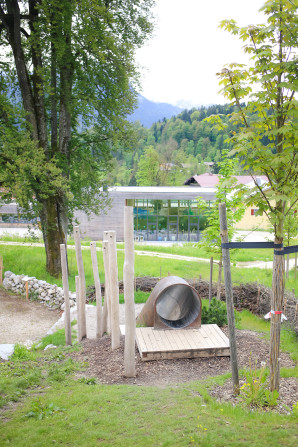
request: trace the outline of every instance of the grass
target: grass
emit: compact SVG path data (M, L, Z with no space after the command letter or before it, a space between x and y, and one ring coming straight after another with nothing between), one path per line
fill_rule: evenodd
M240 313L241 317L237 325L238 329L246 329L262 333L265 338L269 340L270 336L270 321L259 317L253 314L247 310L244 310ZM281 350L289 353L294 362L298 362L297 340L297 336L291 328L284 323L282 324L281 331Z
M204 382L200 381L163 388L119 385L103 385L94 380L75 380L74 371L83 371L86 364L74 362L67 354L80 346L65 347L64 329L46 337L30 351L20 345L11 360L0 365L0 406L6 405L0 417L0 445L12 445L18 447L46 447L57 445L77 447L110 446L128 447L133 446L210 446L221 447L225 446L240 447L250 446L259 447L280 445L290 447L296 445L297 423L294 413L290 415L281 415L276 413L257 411L252 412L245 408L215 401L210 397L208 390L214 383L222 384L231 374L210 378ZM261 332L267 337L269 330L269 323L244 310L241 314L241 327ZM284 333L291 334L287 331L282 331L282 348L293 354L296 349L290 336L284 338ZM297 377L297 369L281 368L281 377ZM49 342L59 347L54 350L42 351ZM19 404L7 406L8 402L19 402ZM207 305L207 300L203 300L203 306Z
M160 389L145 387L88 385L70 380L63 385L59 383L47 390L38 400L36 396L26 400L23 406L5 415L11 419L0 428L0 445L10 444L20 447L30 446L47 447L53 445L67 445L85 447L100 445L104 447L111 446L186 446L191 445L212 446L243 446L252 445L258 447L280 445L290 447L296 444L296 427L292 418L275 414L255 412L250 414L242 408L211 402L206 403L204 399L198 395L197 386ZM61 410L41 420L26 416L36 401L41 408L48 408L51 404Z
M0 245L0 254L3 258L4 270L10 270L17 274L26 274L62 287L62 280L51 277L45 270L45 251L43 247L29 246L18 246ZM168 273L188 279L198 278L201 274L202 279L209 280L209 263L197 261L192 262L147 256L135 254L135 276L144 276L144 271L147 276L163 277L168 275ZM269 269L254 268L248 269L232 266L232 279L234 284L244 284L249 282L256 281L268 287L272 286L272 271ZM74 250L68 249L69 273L69 289L75 292L75 276L78 274L75 254ZM89 250L82 250L83 261L87 286L94 284L90 252ZM294 271L291 269L286 285L286 289L295 291L296 296L298 296L298 283L294 276ZM118 253L118 269L119 279L123 279L123 271L124 253L120 250ZM101 282L104 282L103 265L102 253L98 250L97 255ZM214 282L217 276L218 267L215 263L214 268Z

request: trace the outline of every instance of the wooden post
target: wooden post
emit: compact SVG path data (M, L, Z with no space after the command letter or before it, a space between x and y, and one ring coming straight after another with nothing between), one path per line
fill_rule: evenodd
M213 268L213 257L211 257L210 260L210 273L209 290L209 307L212 299L212 284Z
M239 395L239 379L238 368L237 351L235 331L235 321L233 299L233 293L232 286L231 273L230 258L229 249L222 249L222 256L224 272L224 276L226 299L227 310L228 324L230 347L230 354L232 373L232 378L234 393ZM220 229L221 243L228 243L228 231L227 224L226 207L225 203L220 203L219 207Z
M287 304L287 300L285 297L284 301L283 312L285 316L286 314L286 308Z
M81 309L80 290L80 277L78 276L75 277L76 291L77 310L77 316L78 334L78 341L80 342L82 339L82 321L80 317L81 313Z
M133 207L127 205L124 210L124 230L125 252L125 257L123 270L124 286L125 316L125 340L124 363L124 375L127 377L134 377L136 373L135 368L135 314L134 291L134 243L133 238L134 234Z
M286 261L286 277L288 280L289 276L289 266L290 258L290 254L287 254Z
M0 285L4 284L3 283L3 259L4 258L0 257Z
M118 274L117 258L116 237L116 231L108 231L109 255L110 284L111 311L111 330L112 350L118 349L120 346L120 337L119 314L119 297Z
M68 273L67 264L66 249L65 244L60 244L61 263L62 271L62 280L63 284L64 302L65 306L64 313L65 335L66 343L68 345L72 345L71 328L70 311L69 294Z
M28 280L26 280L25 283L25 288L26 300L29 300L29 287Z
M280 342L281 320L281 314L271 314L270 337L269 370L270 368L270 387L271 391L275 390L279 391L280 375ZM284 256L275 254L274 252L272 284L272 289L271 310L274 311L282 312L283 308L284 286L284 273L285 267ZM282 243L282 239L275 237L275 244L279 244ZM281 251L283 249L275 249L275 252Z
M222 275L222 254L220 257L218 273L217 290L217 297L216 295L217 300L220 300L221 295L221 291Z
M76 256L78 270L79 280L79 298L77 295L77 304L78 324L78 328L80 328L79 333L78 340L80 341L84 338L86 338L86 313L85 309L86 299L86 289L84 269L82 255L79 226L74 226L74 236Z
M102 330L104 334L106 332L111 333L111 310L110 287L110 281L109 258L109 244L107 240L103 240L102 244L103 252L103 257L105 277L105 293L104 297L103 318L103 326ZM106 234L104 237L108 237Z
M98 266L96 250L96 242L91 242L90 246L91 252L91 256L93 271L95 289L96 299L96 338L101 338L102 336L102 303L101 288L98 269Z

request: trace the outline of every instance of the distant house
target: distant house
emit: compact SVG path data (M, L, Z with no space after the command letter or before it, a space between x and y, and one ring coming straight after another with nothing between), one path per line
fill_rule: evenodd
M265 215L258 215L258 209L256 205L255 207L251 208L247 208L243 217L239 222L235 224L235 228L240 230L250 230L258 228L261 229L268 229L268 220ZM206 173L199 175L194 175L185 181L184 185L192 186L196 186L199 188L216 188L216 186L219 182L219 175L210 173ZM237 185L245 185L249 188L252 188L256 185L253 181L251 176L234 176L237 180ZM255 180L260 186L268 181L267 176L255 176Z
M211 173L206 173L199 175L194 175L185 181L183 185L196 186L206 188L214 188L219 182L219 175ZM234 176L237 180L237 185L241 184L246 185L252 182L252 176ZM256 180L260 185L268 181L267 176L256 176Z

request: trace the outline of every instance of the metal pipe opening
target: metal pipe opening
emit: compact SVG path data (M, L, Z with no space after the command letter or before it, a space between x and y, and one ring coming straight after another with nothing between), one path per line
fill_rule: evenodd
M201 310L201 303L196 291L186 284L174 284L163 290L156 300L156 311L161 321L167 326L171 328L184 328L194 322L200 314Z

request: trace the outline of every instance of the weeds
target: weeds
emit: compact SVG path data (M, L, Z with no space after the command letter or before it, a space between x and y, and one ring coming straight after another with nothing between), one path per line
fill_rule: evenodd
M245 383L241 386L240 391L240 398L247 406L256 407L272 407L276 406L279 395L278 390L271 391L267 389L268 383L267 379L268 377L268 372L266 369L266 365L264 362L259 373L256 367L256 361L254 367L252 367L251 360L250 358L250 366L249 370L246 375L246 379Z
M57 406L52 402L48 404L43 404L39 398L37 401L32 402L31 406L31 410L26 414L25 415L26 418L34 418L38 420L41 420L48 417L53 414L59 412L65 411L65 408L60 408Z

